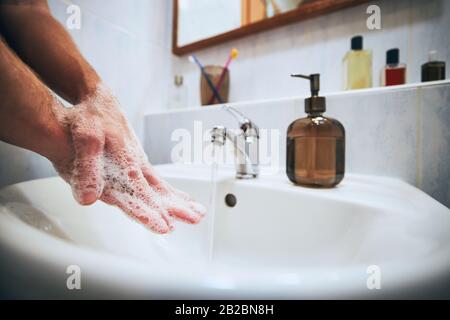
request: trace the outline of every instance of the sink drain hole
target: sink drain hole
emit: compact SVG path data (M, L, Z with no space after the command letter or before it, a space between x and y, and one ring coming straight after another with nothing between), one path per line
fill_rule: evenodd
M225 202L228 207L234 207L236 205L237 201L236 197L232 194L227 194L225 197Z

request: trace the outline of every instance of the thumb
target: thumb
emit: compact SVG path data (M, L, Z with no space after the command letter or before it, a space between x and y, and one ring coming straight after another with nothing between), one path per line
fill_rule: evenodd
M88 205L92 204L98 200L103 192L104 185L103 174L103 151L104 143L102 137L92 132L81 132L77 126L73 126L72 135L76 154L73 169L71 180L70 182L75 199L82 205Z

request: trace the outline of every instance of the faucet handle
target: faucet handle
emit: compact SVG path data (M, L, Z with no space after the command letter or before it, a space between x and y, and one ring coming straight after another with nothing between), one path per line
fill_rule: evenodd
M226 128L222 126L215 126L211 131L211 142L215 145L222 146L225 144L226 138Z

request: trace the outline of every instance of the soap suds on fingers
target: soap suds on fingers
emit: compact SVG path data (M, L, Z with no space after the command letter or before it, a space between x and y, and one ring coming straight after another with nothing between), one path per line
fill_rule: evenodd
M187 194L174 188L166 182L158 177L151 166L139 142L119 108L119 104L106 87L100 85L94 93L79 104L65 110L60 118L65 127L70 131L75 151L74 157L64 162L54 164L61 177L71 185L75 199L81 204L86 205L91 204L99 199L107 203L118 207L131 217L151 230L158 233L166 233L173 230L173 218L189 223L198 223L206 212L205 207L191 199Z

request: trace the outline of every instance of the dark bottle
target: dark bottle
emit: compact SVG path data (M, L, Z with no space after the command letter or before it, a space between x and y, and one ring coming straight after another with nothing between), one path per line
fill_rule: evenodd
M382 77L382 86L388 86L401 85L406 83L406 65L399 62L400 53L399 49L395 48L387 51L386 56L386 65L383 70Z
M311 97L305 100L305 112L309 115L305 118L299 119L290 124L287 133L287 155L286 172L289 179L294 183L299 185L315 187L332 187L341 182L344 176L345 168L345 130L342 124L337 120L322 116L326 109L326 102L325 97L318 97L320 86L320 74L313 74L309 76L297 75L291 75L310 80L311 90Z
M426 63L422 65L422 82L434 81L443 80L446 78L446 65L444 61L438 61L436 57L437 55L437 51L430 51L429 54L429 62Z

